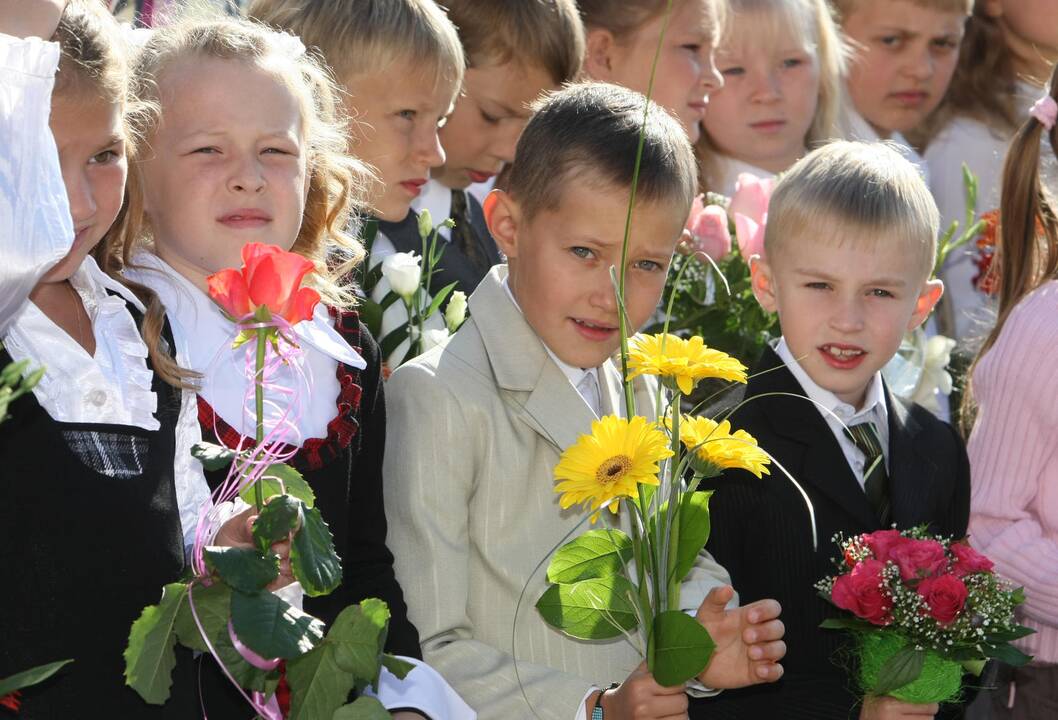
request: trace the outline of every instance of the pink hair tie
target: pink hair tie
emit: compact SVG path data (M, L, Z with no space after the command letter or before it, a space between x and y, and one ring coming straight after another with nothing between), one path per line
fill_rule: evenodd
M1058 103L1052 96L1048 94L1036 101L1030 110L1030 114L1036 119L1049 131L1053 129L1058 119Z

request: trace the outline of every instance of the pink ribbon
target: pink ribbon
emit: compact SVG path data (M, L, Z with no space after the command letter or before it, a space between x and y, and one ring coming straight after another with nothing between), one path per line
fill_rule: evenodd
M1058 103L1051 95L1047 94L1042 97L1035 102L1030 111L1031 116L1035 118L1047 131L1051 131L1058 120Z

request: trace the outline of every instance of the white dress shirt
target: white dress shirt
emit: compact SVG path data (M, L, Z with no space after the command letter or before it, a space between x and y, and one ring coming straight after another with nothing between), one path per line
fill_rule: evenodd
M907 141L899 132L893 131L888 138L882 138L869 122L855 110L846 92L845 99L845 109L839 124L846 139L870 143L884 141L892 145L908 160L916 167L928 186L930 185L930 175L929 168L925 160Z
M839 445L854 475L862 488L864 484L864 454L847 434L845 428L865 422L873 422L879 438L887 468L889 460L889 442L888 415L883 384L880 373L875 373L867 388L864 403L860 409L840 400L831 392L817 385L793 356L784 339L780 339L775 350L801 386L806 395L823 417Z

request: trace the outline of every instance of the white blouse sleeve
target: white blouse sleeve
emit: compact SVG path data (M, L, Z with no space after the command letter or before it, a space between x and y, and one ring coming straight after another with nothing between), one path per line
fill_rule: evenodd
M0 336L4 335L9 325L40 278L67 254L73 242L72 222L55 143L49 127L50 101L60 54L58 45L35 38L20 39L0 34Z

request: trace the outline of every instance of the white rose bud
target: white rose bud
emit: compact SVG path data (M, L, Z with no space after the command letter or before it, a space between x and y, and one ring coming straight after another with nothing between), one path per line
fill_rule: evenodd
M414 253L407 253L401 252L389 256L384 259L382 266L382 274L389 283L393 291L406 300L409 301L419 287L421 279L422 270L420 265L422 258Z
M428 329L424 331L422 339L422 351L426 352L439 345L449 338L449 333L447 329L441 328L436 329Z
M450 333L455 333L464 321L466 317L467 309L467 301L466 294L461 291L454 291L451 295L445 311L445 320L447 328Z
M427 239L433 231L434 227L431 214L428 209L424 209L420 210L418 216L418 231L421 239Z

